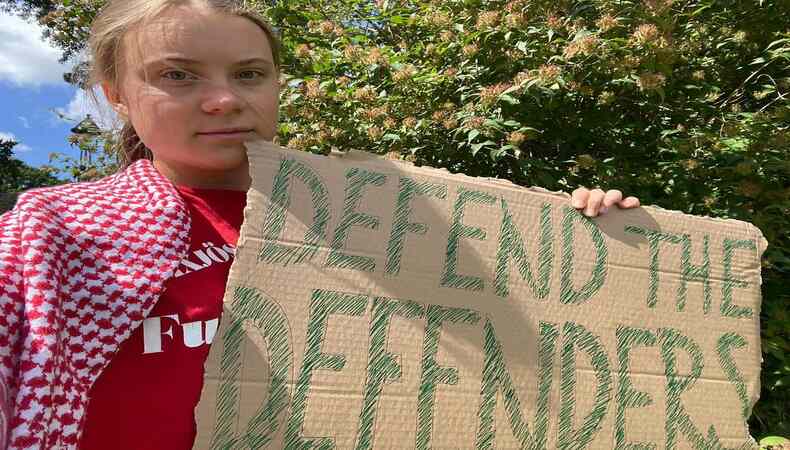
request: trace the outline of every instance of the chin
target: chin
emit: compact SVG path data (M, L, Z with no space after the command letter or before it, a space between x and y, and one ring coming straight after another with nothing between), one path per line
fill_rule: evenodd
M242 144L238 147L230 148L221 148L207 149L207 150L200 159L205 166L211 166L217 169L231 169L242 165L246 166L248 163L247 153L246 149Z

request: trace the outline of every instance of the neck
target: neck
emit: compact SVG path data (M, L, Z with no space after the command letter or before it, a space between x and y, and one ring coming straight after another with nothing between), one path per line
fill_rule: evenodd
M175 171L173 167L158 160L154 159L153 164L159 172L177 186L182 186L201 189L223 189L230 190L247 191L252 183L247 163L235 169L218 171L206 170L195 168L180 168Z

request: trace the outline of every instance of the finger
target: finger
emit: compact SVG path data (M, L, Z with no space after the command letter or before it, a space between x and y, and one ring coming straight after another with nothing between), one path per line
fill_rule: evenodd
M622 201L623 197L622 192L618 190L608 190L605 194L603 201L603 206L607 209L616 204Z
M605 195L601 189L595 189L590 192L586 207L584 211L584 214L589 217L593 217L597 216Z
M627 209L636 208L640 206L640 201L637 197L629 196L624 199L618 203L618 206L623 209Z
M571 203L574 208L579 209L583 209L587 204L590 191L584 187L580 187L573 191L572 196Z

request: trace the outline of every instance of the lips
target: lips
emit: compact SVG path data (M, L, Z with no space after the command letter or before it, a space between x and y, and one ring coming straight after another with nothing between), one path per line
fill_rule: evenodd
M227 128L223 129L219 129L202 132L197 133L203 135L219 135L244 133L253 131L253 129L247 128Z

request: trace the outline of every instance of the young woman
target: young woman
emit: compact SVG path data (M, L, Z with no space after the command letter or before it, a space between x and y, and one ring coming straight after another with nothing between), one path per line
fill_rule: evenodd
M203 365L210 347L202 340L203 326L218 322L230 261L201 265L201 270L185 270L187 257L210 248L233 254L250 181L244 141L273 138L276 132L279 86L277 41L264 20L234 0L111 0L94 22L90 42L93 61L92 78L126 124L121 134L123 171L99 181L35 190L22 195L15 208L0 218L0 448L189 449L195 437L194 410L202 390ZM638 207L638 200L613 191L577 189L571 203L591 217L614 205L624 208Z

